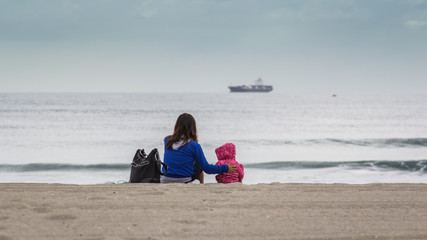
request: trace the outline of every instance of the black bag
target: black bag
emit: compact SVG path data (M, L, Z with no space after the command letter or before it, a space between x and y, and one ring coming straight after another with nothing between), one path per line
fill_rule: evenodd
M160 159L158 150L155 147L148 156L145 154L144 149L138 149L133 159L131 166L130 183L160 183L160 175L166 174L167 170L167 165L163 163ZM161 169L162 164L166 172L163 173Z

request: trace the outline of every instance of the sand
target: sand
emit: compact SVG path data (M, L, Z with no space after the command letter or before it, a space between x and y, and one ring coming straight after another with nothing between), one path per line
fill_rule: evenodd
M427 239L427 184L372 184L368 185L322 184L284 184L275 183L253 185L231 184L227 185L217 184L172 184L168 185L152 184L112 184L90 185L32 184L0 184L0 240L25 239L123 239L127 240L156 239Z

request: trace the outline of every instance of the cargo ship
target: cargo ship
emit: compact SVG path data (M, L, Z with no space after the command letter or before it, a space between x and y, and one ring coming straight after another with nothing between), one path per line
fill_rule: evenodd
M272 85L264 85L262 79L260 78L256 80L254 85L245 85L233 86L229 86L230 92L269 92L273 90L273 89Z

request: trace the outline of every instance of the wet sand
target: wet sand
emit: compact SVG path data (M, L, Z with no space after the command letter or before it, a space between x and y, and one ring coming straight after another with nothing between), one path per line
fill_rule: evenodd
M367 185L323 184L284 184L275 183L253 185L231 184L227 185L217 184L172 184L168 185L152 184L112 184L90 185L32 184L0 184L0 240L25 239L85 239L89 240L116 239L136 240L173 239L427 239L427 184L371 184Z

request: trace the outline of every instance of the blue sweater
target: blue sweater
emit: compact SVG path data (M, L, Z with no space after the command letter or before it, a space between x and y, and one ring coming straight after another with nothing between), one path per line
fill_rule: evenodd
M218 174L228 172L228 165L222 165L218 166L209 164L206 159L200 144L192 140L187 143L176 150L166 148L166 143L169 138L168 136L165 140L164 162L168 167L168 173L164 176L179 178L190 177L194 174L195 170L194 165L195 161L202 169L202 170L208 174Z

